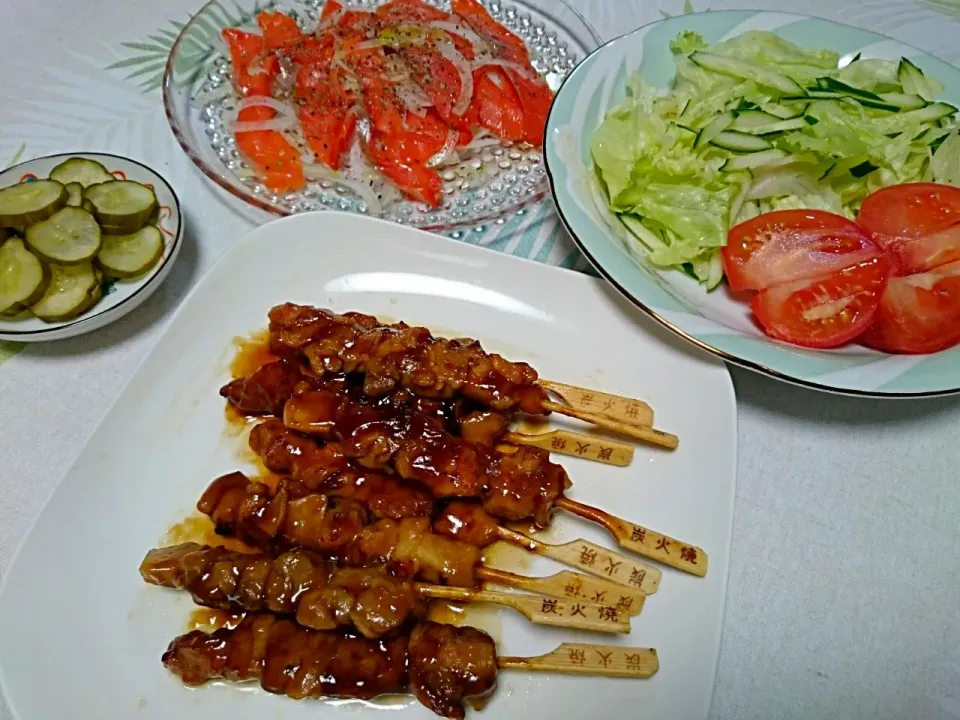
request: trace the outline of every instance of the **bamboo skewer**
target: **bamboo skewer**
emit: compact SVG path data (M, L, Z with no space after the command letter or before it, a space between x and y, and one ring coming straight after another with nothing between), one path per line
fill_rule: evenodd
M628 466L633 459L634 447L628 444L599 437L557 429L549 432L538 434L525 434L514 432L506 432L501 439L504 443L537 447L548 451L587 459L616 466ZM498 450L510 451L508 447L497 446Z
M416 589L422 597L473 603L477 602L490 603L509 607L521 613L535 624L600 632L624 634L630 631L630 616L613 604L602 605L596 603L568 601L538 596L446 586L417 584Z
M536 657L516 657L504 656L496 658L500 670L519 670L529 672L545 672L643 679L653 676L659 669L658 655L656 649L609 645L563 643L553 651Z
M654 412L650 405L641 400L597 391L587 388L546 380L540 380L541 385L558 396L572 408L583 411L601 414L627 424L645 427L652 427L654 420Z
M701 547L691 545L627 521L601 510L580 503L565 497L558 497L555 502L555 506L603 526L622 548L691 574L702 577L706 575L708 564L708 557Z
M543 409L580 420L611 431L669 449L676 449L679 443L677 436L655 429L624 423L602 414L582 411L557 403L547 401L542 403Z
M646 595L640 591L631 589L613 582L565 570L548 577L530 577L488 567L479 567L476 575L481 581L555 597L602 604L616 603L617 608L632 616L639 615L644 605Z
M500 527L497 532L500 539L578 569L584 572L633 589L647 595L655 593L660 583L661 571L654 567L634 561L622 555L582 539L575 540L561 545L551 545L534 539L515 531Z

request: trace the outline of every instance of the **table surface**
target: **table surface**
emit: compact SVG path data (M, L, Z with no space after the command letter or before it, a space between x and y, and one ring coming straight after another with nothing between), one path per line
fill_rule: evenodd
M832 718L883 720L960 718L960 495L956 487L960 398L913 401L877 401L818 394L732 368L739 406L739 473L729 589L720 662L711 719ZM103 330L77 339L25 347L0 342L0 468L0 574L6 569L20 540L112 401L157 338L183 294L251 224L222 202L177 146L166 125L157 88L166 53L176 29L201 3L197 0L145 3L0 0L0 64L5 69L0 107L0 164L61 151L110 151L140 159L166 175L186 201L187 239L179 260L163 287L134 313ZM919 47L956 64L960 62L960 0L805 0L739 0L658 0L572 0L605 40L671 13L743 7L803 12L871 29ZM552 208L546 206L472 238L476 242L557 265L585 269L586 264L560 229ZM11 716L0 698L0 720Z

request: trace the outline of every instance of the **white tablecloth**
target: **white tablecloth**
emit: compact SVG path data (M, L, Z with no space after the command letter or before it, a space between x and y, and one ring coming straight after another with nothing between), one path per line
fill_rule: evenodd
M884 720L960 718L960 494L958 490L960 399L890 402L848 399L803 390L733 369L739 404L739 479L728 600L712 718L736 720L813 719ZM199 0L168 0L162 3L91 0L87 2L0 0L0 163L61 151L107 150L139 158L166 174L186 202L188 236L180 259L165 286L138 311L102 331L76 339L28 347L0 346L0 574L8 567L17 544L119 390L156 339L183 293L250 225L221 202L175 144L167 129L156 88L175 25L199 6ZM756 7L814 14L879 31L956 63L960 58L960 0L808 0L802 4L782 0L694 0L695 10ZM547 262L585 268L566 238L554 239L555 215L548 208L501 232L489 232L481 241L509 253L525 246ZM574 0L605 40L684 8L681 0ZM535 233L534 243L517 241L522 233ZM0 699L0 720L10 716Z

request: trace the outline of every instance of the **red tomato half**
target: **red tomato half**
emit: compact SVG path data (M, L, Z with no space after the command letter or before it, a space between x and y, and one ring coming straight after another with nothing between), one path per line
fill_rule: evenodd
M895 256L900 264L901 274L907 275L926 271L946 263L960 260L960 188L930 183L915 183L888 187L871 194L863 203L857 221L877 244Z
M880 254L863 262L820 278L799 280L779 284L763 290L753 297L750 304L758 320L768 335L787 342L813 348L828 348L837 347L855 338L866 330L873 320L891 272L891 263L887 256Z
M789 210L767 213L733 227L729 232L727 245L722 252L725 271L731 290L762 290L777 284L825 276L867 261L879 255L881 251L856 224L838 215L816 210Z
M867 346L889 352L919 354L937 352L960 343L960 260L939 267L927 272L891 279L883 296L874 324L861 336L860 341Z

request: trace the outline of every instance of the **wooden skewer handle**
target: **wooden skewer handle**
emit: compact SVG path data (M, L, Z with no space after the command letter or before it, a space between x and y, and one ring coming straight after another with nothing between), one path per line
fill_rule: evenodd
M546 380L541 380L540 384L560 397L572 407L579 410L599 413L628 424L651 427L654 421L654 412L650 405L640 400Z
M615 603L618 609L632 616L639 615L643 608L646 596L641 592L609 581L579 573L565 570L548 577L529 577L487 567L479 567L476 574L482 581L525 590L574 601L584 601L601 604Z
M656 429L624 423L601 414L586 412L553 402L542 402L542 409L578 419L604 429L669 449L676 449L679 443L677 436Z
M548 451L582 458L617 466L628 466L633 459L634 449L632 445L595 436L571 432L559 429L550 432L532 435L510 432L504 434L503 441L512 444L538 447Z
M552 652L536 657L498 657L498 666L502 669L514 669L528 671L607 676L640 679L646 679L655 674L660 667L656 649L608 645L564 643Z
M628 633L630 629L629 615L619 610L615 604L602 605L584 602L572 602L552 598L491 591L482 591L446 586L418 585L417 590L426 597L466 602L485 602L510 607L518 611L535 624L608 633Z
M706 575L708 567L708 557L706 552L701 548L634 524L593 507L584 505L565 497L556 499L555 506L602 525L610 532L622 548L691 574L702 577Z
M622 555L582 539L559 545L546 544L517 532L502 527L498 529L500 539L519 546L590 574L633 589L647 595L655 593L660 583L661 571L654 567L634 561Z

